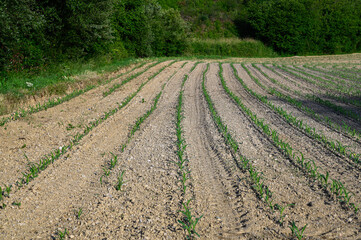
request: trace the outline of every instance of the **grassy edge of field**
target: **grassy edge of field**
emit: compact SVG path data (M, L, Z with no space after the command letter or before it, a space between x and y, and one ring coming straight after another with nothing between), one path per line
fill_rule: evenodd
M6 83L1 83L0 96L0 116L8 114L14 111L18 110L22 107L29 105L29 102L33 99L37 102L42 102L55 97L62 97L72 92L86 89L94 85L98 85L120 70L127 67L134 66L151 61L150 59L142 59L130 58L108 61L102 61L102 57L97 60L90 60L86 62L63 63L56 66L49 67L48 69L36 74L32 74L24 72L13 73Z
M166 60L169 57L133 58L122 58L112 59L106 55L87 60L67 61L59 63L54 63L39 70L27 70L16 72L10 72L6 81L0 81L0 116L10 113L28 102L32 98L36 102L41 98L49 98L53 96L62 96L71 91L84 89L101 81L112 73L118 71L122 68L141 62ZM210 59L225 59L231 57L250 57L254 58L265 57L276 57L279 55L261 42L251 39L244 39L230 38L228 39L219 39L215 40L209 39L194 39L188 40L187 46L183 55L171 58L179 60Z

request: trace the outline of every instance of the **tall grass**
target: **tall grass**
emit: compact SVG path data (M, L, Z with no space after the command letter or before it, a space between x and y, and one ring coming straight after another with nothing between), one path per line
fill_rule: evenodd
M185 55L190 56L198 56L213 55L218 56L241 57L276 57L279 55L270 48L266 46L261 42L256 40L250 39L227 38L219 39L199 39L195 38L190 40Z

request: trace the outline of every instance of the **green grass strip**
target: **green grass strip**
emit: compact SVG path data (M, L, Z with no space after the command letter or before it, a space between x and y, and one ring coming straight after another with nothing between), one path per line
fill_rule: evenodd
M203 79L202 84L203 94L205 98L209 108L212 118L216 125L218 130L223 137L226 143L230 148L233 152L239 156L239 161L234 158L237 166L243 171L249 173L252 184L253 182L252 189L255 191L258 198L266 203L272 211L278 210L280 214L279 221L280 225L283 225L285 215L284 211L287 206L282 206L281 204L273 203L274 199L272 196L273 194L269 188L265 183L263 177L263 173L258 171L251 161L244 156L239 152L239 147L238 142L234 139L232 135L229 131L227 125L225 125L223 121L219 115L216 110L213 102L205 86L205 76L209 68L209 63L206 70L203 73ZM223 78L222 73L220 68L220 74L222 80Z
M265 135L269 137L276 146L284 153L286 157L295 162L298 167L306 172L312 179L317 179L322 187L327 191L335 195L338 200L343 204L354 209L357 214L359 205L355 203L350 201L350 200L353 195L350 191L348 191L344 185L340 180L334 179L329 179L329 172L323 173L319 171L320 168L316 165L314 160L306 160L302 152L298 151L294 151L290 145L286 142L281 139L277 131L272 129L269 125L265 123L264 119L260 119L248 108L242 103L241 99L232 92L230 90L227 86L223 78L221 78L221 82L223 87L232 100L239 106L242 111L246 113L253 122L263 131ZM257 97L257 94L247 87L247 86L239 76L238 76L236 68L231 63L235 77L248 92ZM259 100L264 101L268 99L263 96L259 96Z
M23 108L18 111L15 111L12 115L8 117L4 117L0 119L0 126L4 126L8 122L17 120L21 118L23 118L31 114L39 112L54 107L70 100L99 86L100 85L108 83L113 80L120 77L133 71L137 68L139 68L146 64L146 62L145 62L140 65L133 68L131 70L116 76L108 80L103 83L96 85L92 85L88 86L84 89L78 90L76 90L60 98L49 99L48 101L43 104L38 104L34 106L30 106L26 109L28 110L23 109Z
M126 106L142 89L150 80L157 76L156 74L150 77L149 77L147 81L142 83L138 89L134 92L126 97L117 107L104 113L100 118L89 123L88 126L84 128L83 132L76 134L70 142L70 143L50 152L49 154L40 159L38 163L30 163L29 166L28 171L22 174L23 176L18 179L15 184L10 184L9 186L17 185L19 189L23 187L23 185L27 184L38 176L40 172L44 170L51 164L73 148L73 146L78 144L86 135L88 135L91 130L99 125L105 121L110 117ZM4 192L0 193L0 197L4 195Z

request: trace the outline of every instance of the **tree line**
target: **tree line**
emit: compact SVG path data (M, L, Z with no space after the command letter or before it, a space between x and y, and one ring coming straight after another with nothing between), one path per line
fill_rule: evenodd
M172 56L182 55L186 51L189 37L237 37L244 38L249 37L258 39L282 54L323 54L346 53L361 51L361 0L216 0L60 0L0 0L0 77L5 78L6 72L27 70L36 72L53 63L74 59L84 59L106 53L115 58L133 57Z

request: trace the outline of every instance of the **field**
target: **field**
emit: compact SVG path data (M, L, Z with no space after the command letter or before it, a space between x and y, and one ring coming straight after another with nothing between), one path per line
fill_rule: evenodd
M74 92L62 97L41 102L0 118L0 239L262 239L359 239L361 235L361 106L361 54L348 55L258 59L187 60L181 59L156 60L132 65L116 72L95 87Z

